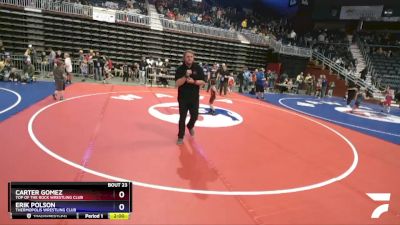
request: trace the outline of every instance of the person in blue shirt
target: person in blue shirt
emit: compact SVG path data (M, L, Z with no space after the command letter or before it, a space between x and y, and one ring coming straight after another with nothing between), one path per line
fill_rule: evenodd
M244 83L244 91L248 91L249 81L250 83L251 77L251 73L249 69L247 67L244 71L243 75Z
M262 68L256 75L256 98L259 99L264 99L264 86L266 78L265 77L264 68Z

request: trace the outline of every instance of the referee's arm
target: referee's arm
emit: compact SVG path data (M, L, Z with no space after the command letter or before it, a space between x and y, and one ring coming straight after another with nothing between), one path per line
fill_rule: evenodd
M201 67L198 71L199 75L199 78L201 79L195 80L194 84L201 87L201 86L205 85L205 76L204 72L202 68Z
M185 83L187 79L185 75L183 70L182 69L178 69L176 72L175 77L176 87L180 87L181 86Z

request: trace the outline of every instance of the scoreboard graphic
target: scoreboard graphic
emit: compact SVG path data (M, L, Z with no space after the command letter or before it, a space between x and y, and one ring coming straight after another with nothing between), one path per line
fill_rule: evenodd
M38 182L8 182L8 189L9 202L8 209L12 219L105 219L118 220L129 219L132 209L132 184L129 182Z

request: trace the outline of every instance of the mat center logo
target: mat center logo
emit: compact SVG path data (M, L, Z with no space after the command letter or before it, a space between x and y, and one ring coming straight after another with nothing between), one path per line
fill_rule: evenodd
M242 116L237 113L230 110L219 107L215 107L216 115L211 115L209 106L204 104L200 104L199 109L199 115L198 120L196 123L196 127L205 127L214 128L235 126L241 124L243 120ZM149 114L153 116L158 119L171 123L178 124L179 118L179 106L177 102L172 102L170 103L164 103L158 104L153 106L148 109ZM190 118L189 113L187 119L187 122Z

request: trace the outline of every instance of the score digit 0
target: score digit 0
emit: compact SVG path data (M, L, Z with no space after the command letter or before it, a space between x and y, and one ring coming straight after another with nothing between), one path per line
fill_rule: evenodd
M119 194L119 196L121 199L125 197L125 195L124 191L120 191Z

